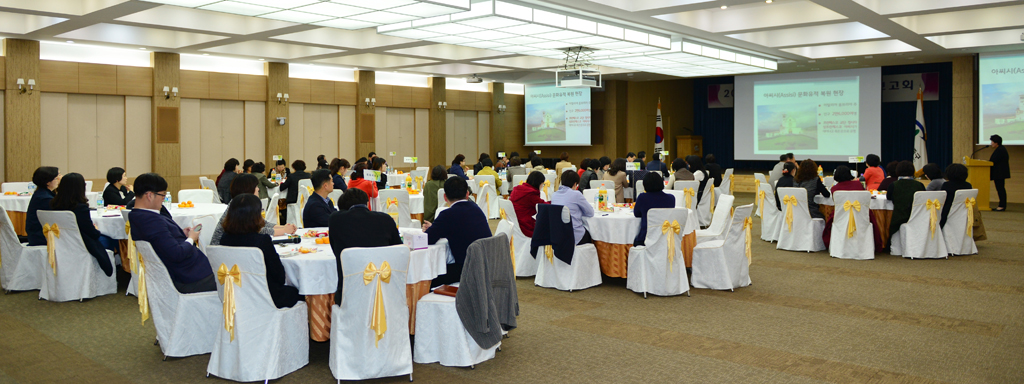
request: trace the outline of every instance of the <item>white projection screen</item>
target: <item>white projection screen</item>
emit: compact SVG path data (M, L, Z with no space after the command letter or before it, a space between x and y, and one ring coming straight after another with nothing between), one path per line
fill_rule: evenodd
M525 145L530 146L591 146L591 88L560 88L553 85L547 86L528 86L525 91Z
M736 160L778 160L779 155L792 152L798 159L809 158L819 161L848 161L850 156L864 156L870 153L880 154L881 116L881 71L879 67L847 70L740 76L735 77L735 104L734 108L735 126L734 152Z
M979 144L989 144L989 137L996 134L1001 136L1005 145L1019 145L1024 144L1024 51L1006 54L981 54L979 62Z

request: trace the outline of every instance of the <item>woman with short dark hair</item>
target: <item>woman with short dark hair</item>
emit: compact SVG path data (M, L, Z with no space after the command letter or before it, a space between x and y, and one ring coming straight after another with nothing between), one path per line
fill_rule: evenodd
M235 247L254 247L259 249L263 255L266 272L265 276L270 295L277 308L288 308L294 306L302 297L299 293L297 288L285 285L286 273L270 236L261 232L266 223L262 215L262 207L259 198L253 194L240 194L232 199L222 221L224 233L220 240L220 245Z
M537 213L536 204L548 204L548 202L540 198L540 189L546 179L544 175L538 171L533 171L528 175L525 183L512 188L509 199L513 204L520 227L524 235L528 237L532 237L536 222L534 217Z
M251 194L256 195L259 191L260 184L259 177L254 174L241 174L237 176L231 186L230 195L234 198L244 194ZM276 225L277 223L266 222L264 228L260 229L260 233L272 236L282 236L286 234L294 234L296 230L295 224ZM222 216L213 233L210 243L212 245L219 245L224 232L224 217Z
M127 177L126 172L123 168L115 167L108 170L106 177L108 184L102 193L102 197L105 205L128 205L134 199L135 195L133 191L133 187L127 183Z
M451 167L448 169L447 174L453 174L465 180L469 180L463 168L465 165L465 156L461 154L457 154L451 163Z
M569 156L567 152L562 152L560 156L560 160L555 166L556 177L555 184L557 185L561 185L561 179L563 172L566 168L573 167L573 164L569 160ZM576 175L579 176L579 174Z
M348 160L336 158L330 162L329 168L334 186L334 190L339 190L343 193L347 188L347 183L345 182L344 175L351 167L351 165Z
M372 162L371 166L371 170L380 172L380 181L375 182L378 190L383 190L388 188L387 176L385 167L386 161L380 157L376 157Z
M615 202L618 203L624 203L624 189L627 182L627 174L625 170L626 166L626 160L622 158L617 158L611 165L608 172L606 172L602 178L602 180L609 180L614 182Z
M243 173L251 173L253 165L255 165L255 161L251 159L246 159L243 163L242 169L243 168Z
M915 168L912 162L904 160L898 163L896 167L897 179L888 186L886 194L886 198L893 202L893 208L889 230L890 238L899 230L901 225L908 222L912 209L914 196L916 192L925 191L925 187L921 182L914 180Z
M221 202L227 204L230 200L230 186L236 176L242 172L242 167L237 159L232 158L225 163L223 171L216 184L217 184L218 193L221 199Z
M642 181L645 191L637 197L633 212L635 217L641 218L640 225L640 230L634 240L634 246L645 245L645 241L648 228L648 214L650 209L659 208L674 208L676 204L675 201L675 196L664 192L664 178L660 175L654 172L649 172Z
M95 258L99 266L107 276L113 276L113 265L101 239L101 235L93 223L91 217L87 198L85 194L85 181L82 175L78 173L69 173L63 177L50 204L50 210L63 210L73 212L84 244L90 255ZM114 242L108 239L112 249Z
M264 173L265 169L265 164L261 162L253 165L251 172L253 176L257 177L258 183L258 197L262 199L269 199L268 188L275 188L280 184L273 182L271 182Z
M878 190L880 185L885 178L885 171L880 166L880 158L874 154L869 154L865 160L867 167L863 175L867 190Z
M36 188L30 199L26 214L25 225L29 246L44 246L48 244L42 232L42 226L37 216L37 210L49 210L51 201L54 197L54 191L58 186L61 180L61 176L57 167L42 166L36 169L33 174L32 181Z
M814 202L814 197L819 194L825 197L830 197L830 193L827 187L826 188L817 174L818 165L812 159L807 159L800 163L795 176L794 181L796 183L795 187L804 188L807 192L807 202L809 212L812 218L824 218L824 215L819 211L818 204Z
M446 171L442 165L437 165L431 169L428 179L425 183L423 188L424 209L423 220L432 222L435 216L436 210L441 202L438 199L438 190L442 189L447 177Z
M946 198L943 206L941 215L940 226L943 228L947 220L948 214L952 205L958 203L954 199L956 191L973 189L971 183L967 182L968 170L966 166L958 163L953 163L946 168L946 176L947 180L943 185L941 189L946 192Z

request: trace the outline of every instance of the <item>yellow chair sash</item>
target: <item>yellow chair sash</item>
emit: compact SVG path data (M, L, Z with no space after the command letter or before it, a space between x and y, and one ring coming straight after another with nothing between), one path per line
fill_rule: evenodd
M394 219L396 226L399 225L399 216L400 212L398 209L398 198L387 198L385 201L385 206L384 211ZM392 207L395 207L394 211L391 210Z
M744 219L743 227L744 226L746 244L745 242L745 252L748 259L748 267L752 262L751 241L752 237L751 233L753 221L753 219L749 216Z
M421 190L423 187L423 177L421 176L416 176L415 179L416 190Z
M667 257L670 269L672 272L674 261L675 243L676 243L674 234L680 234L681 228L678 221L674 220L671 222L665 220L661 228L662 232L666 237L667 249Z
M848 222L847 234L848 238L852 238L856 230L855 218L853 212L850 212L852 209L858 212L862 211L861 210L861 205L859 201L853 201L847 200L843 205L843 209L849 213L849 218Z
M759 190L756 190L756 202L758 206L759 214L763 219L763 213L764 200L766 197L765 191L757 189ZM755 182L760 182L757 180L755 180Z
M730 174L728 180L729 183L728 188L729 194L731 195L735 194L733 192L733 174Z
M511 233L509 236L510 242L509 242L511 257L513 269L515 265L515 254L514 237ZM499 213L501 220L508 221L514 228L518 224L511 221L507 216L506 212L503 208L499 208Z
M57 224L43 224L43 233L47 241L47 245L48 261L55 277L57 273L56 268L55 247L56 239L58 239L60 235L60 230Z
M550 195L552 192L551 190L550 192L551 184L550 180L545 180L544 184L543 184L545 191L549 196L548 197L550 200Z
M138 254L135 243L131 236L130 222L126 222L125 231L128 239L127 246L127 251L131 272L137 276L137 295L142 324L145 324L145 321L150 318L147 289L144 271L144 266Z
M788 195L783 197L782 202L786 207L786 215L785 220L788 226L788 231L792 233L793 213L793 208L799 203L796 197L792 195Z
M490 184L486 181L480 180L478 186L478 190L479 194L483 196L485 200L485 204L486 210L485 215L489 217L490 208L490 204L489 195L482 189Z
M364 285L368 285L376 279L377 283L370 324L370 329L375 332L375 346L379 348L379 342L383 337L387 330L385 307L382 290L382 283L389 283L391 277L392 271L388 262L384 260L379 270L372 262L367 265L363 273L363 279Z
M685 208L690 208L692 205L692 199L696 194L693 188L685 188L683 191L685 203Z
M760 191L760 180L755 178L754 183L755 183L755 187L754 191Z
M925 202L925 207L929 210L930 218L929 226L931 233L931 238L934 239L936 226L938 222L938 212L941 208L941 203L936 199L930 199Z
M710 197L710 213L714 213L716 207L715 196L716 189L713 184L713 180L708 180L712 187L709 189Z
M545 247L545 254L547 258L552 265L554 264L553 260L554 260L553 250L551 246L549 245Z
M967 217L966 232L967 236L972 236L974 216L973 209L976 203L976 198L967 198L965 201L965 205Z
M223 303L224 327L230 333L230 342L234 339L236 303L234 286L241 287L241 274L237 265L233 265L229 270L227 266L222 263L218 269L217 276L219 283L224 286L223 294L224 298Z

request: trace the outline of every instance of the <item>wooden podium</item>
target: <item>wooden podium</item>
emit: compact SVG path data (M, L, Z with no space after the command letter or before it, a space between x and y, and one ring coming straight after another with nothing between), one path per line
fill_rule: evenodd
M677 156L680 158L684 158L689 155L694 155L699 156L703 159L702 136L695 136L681 135L676 137L677 141Z
M969 172L967 181L971 183L972 187L978 190L977 205L978 209L982 211L991 211L989 185L990 187L990 169L993 163L989 161L968 158L964 158L964 163Z

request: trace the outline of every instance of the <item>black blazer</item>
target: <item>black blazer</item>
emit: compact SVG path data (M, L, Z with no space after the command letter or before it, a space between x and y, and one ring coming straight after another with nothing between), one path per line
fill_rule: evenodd
M340 304L344 275L341 264L340 255L344 249L354 247L379 247L403 244L394 220L387 213L370 211L366 206L359 205L347 210L331 213L329 220L329 236L332 250L336 258L338 273L338 288L335 298L335 302Z
M545 262L544 251L539 249L543 246L550 245L555 257L567 264L571 264L576 244L572 222L566 223L562 221L562 213L563 205L543 204L537 206L538 211L536 227L531 242L531 255L535 258L541 258L541 262Z
M89 207L87 203L79 203L71 211L75 214L76 222L79 228L80 234L85 246L89 252L97 261L100 267L107 276L113 275L113 267L105 248L99 241L100 233L95 227L91 219Z
M286 203L291 204L296 203L298 198L298 184L300 180L306 179L310 179L311 175L309 173L302 171L304 172L295 172L290 175L285 182L281 184L280 189L288 190L287 191Z
M443 237L447 239L456 264L461 266L464 262L469 245L476 240L492 236L489 224L482 210L474 203L470 201L458 202L440 213L427 231L429 244L434 244Z
M308 199L302 213L304 227L308 228L313 227L328 227L331 214L338 211L335 207L316 194L312 194Z
M784 175L779 178L775 186L774 192L777 208L781 211L781 202L778 193L778 188L784 187L788 188L795 187L795 181L793 177L788 175Z
M120 190L116 188L113 184L109 184L104 190L102 195L105 205L126 205L133 200L135 196L134 192L128 191L127 186L122 186Z
M25 226L29 241L28 246L42 246L47 245L46 239L42 232L42 226L36 214L38 210L50 210L50 203L54 197L53 192L45 188L37 188L30 200L26 216L26 222Z
M147 241L151 244L155 252L164 264L173 282L184 284L194 283L204 279L213 274L213 270L205 254L195 246L186 242L187 237L179 226L174 220L167 216L142 209L133 209L129 215L129 220L131 224L131 235L134 241Z
M266 278L269 291L274 303L277 308L286 308L294 306L296 302L302 298L295 287L285 285L286 274L282 263L269 235L254 232L247 234L233 234L225 233L221 238L220 245L236 247L256 247L262 251L266 268Z
M990 161L994 163L991 167L990 172L990 179L993 180L1005 179L1010 178L1009 158L1007 149L1001 145L995 149L990 158Z
M332 180L335 190L339 190L343 192L347 190L347 184L343 176L336 173L332 175Z
M968 182L960 182L946 181L940 189L946 192L946 198L942 209L941 216L940 227L944 227L952 204L954 204L954 198L957 190L973 189L972 185Z
M716 163L708 163L710 164L705 164L706 174L710 176L710 178L714 180L714 187L720 187L723 180L723 171L721 166Z

